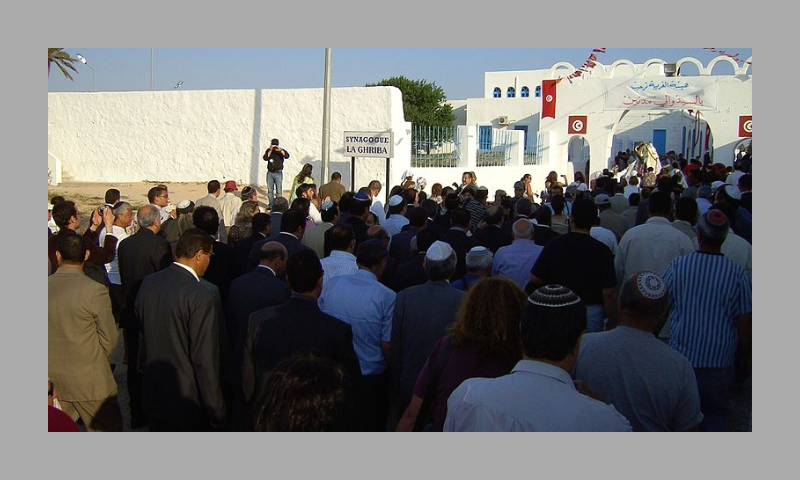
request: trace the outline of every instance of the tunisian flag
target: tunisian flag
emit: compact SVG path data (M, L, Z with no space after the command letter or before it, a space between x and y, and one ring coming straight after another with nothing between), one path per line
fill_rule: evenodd
M557 80L542 80L542 118L555 118L556 100L556 90Z

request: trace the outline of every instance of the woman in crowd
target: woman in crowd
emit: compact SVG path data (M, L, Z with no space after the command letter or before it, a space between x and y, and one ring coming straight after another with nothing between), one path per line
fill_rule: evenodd
M442 431L447 412L447 400L452 392L466 379L476 377L495 378L509 373L522 356L519 324L526 297L523 291L513 282L501 277L491 277L480 281L471 287L462 303L449 335L444 337L436 343L418 378L412 399L397 427L397 431L412 431L416 425L427 425L426 430ZM430 396L432 407L422 412L423 403ZM421 419L420 415L431 417Z
M311 164L305 164L300 172L296 177L295 175L290 191L290 195L289 202L292 202L296 197L296 189L299 185L304 184L313 184L314 182L312 177L312 173L313 167Z
M257 201L245 201L242 204L237 214L233 225L228 233L228 244L233 245L240 240L249 237L252 233L252 219L259 211L259 206Z

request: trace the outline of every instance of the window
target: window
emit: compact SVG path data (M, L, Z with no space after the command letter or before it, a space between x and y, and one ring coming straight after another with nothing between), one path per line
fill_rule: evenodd
M492 146L492 125L479 125L478 134L479 132L478 145L479 150L490 150Z
M527 86L523 86L521 90L521 95L519 95L523 98L525 98L529 97L529 89Z
M514 87L508 87L507 92L507 97L510 98L514 98L516 93Z
M493 91L493 98L501 98L501 90L499 87L495 87Z
M541 97L541 86L537 86L535 89L535 97Z

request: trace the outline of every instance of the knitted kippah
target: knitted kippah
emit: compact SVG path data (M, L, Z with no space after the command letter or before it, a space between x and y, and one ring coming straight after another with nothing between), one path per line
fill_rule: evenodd
M537 306L552 308L558 308L576 304L580 302L580 297L568 288L558 285L547 285L538 289L527 298L528 302Z
M321 205L321 211L326 211L333 207L334 203L333 201L327 200L329 201L324 201Z
M662 298L666 295L667 291L665 283L659 276L652 272L643 272L637 275L636 281L639 292L643 297L652 300L657 300Z

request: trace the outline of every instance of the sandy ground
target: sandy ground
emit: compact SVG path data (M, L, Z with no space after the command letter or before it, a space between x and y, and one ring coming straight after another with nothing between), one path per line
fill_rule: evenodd
M82 224L80 231L87 226L90 220L92 211L103 203L106 190L110 188L117 188L121 192L122 200L131 203L135 210L148 203L147 194L150 189L159 184L154 182L120 183L115 184L78 182L66 182L56 186L48 186L48 200L54 196L59 195L68 200L74 201L82 215ZM201 183L174 183L166 184L169 192L169 201L174 205L185 199L195 201L207 195L206 182ZM260 206L266 208L268 204L267 190L262 187L256 186ZM283 196L288 199L290 194L286 189ZM237 196L246 184L240 184Z

